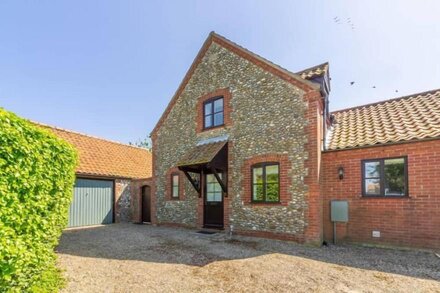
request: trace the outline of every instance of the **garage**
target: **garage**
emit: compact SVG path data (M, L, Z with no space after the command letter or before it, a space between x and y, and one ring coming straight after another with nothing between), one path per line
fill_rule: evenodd
M146 219L150 222L151 214L151 203L145 208L145 203L149 203L149 199L142 201L142 192L147 186L151 186L152 166L152 155L149 150L104 139L48 125L37 124L51 131L60 138L71 144L78 152L78 164L76 168L76 179L72 201L69 211L68 220L68 227L77 227L124 222L140 222ZM146 212L142 213L142 207Z
M69 209L69 216L68 227L88 226L102 224L109 224L113 222L113 211L114 185L112 180L102 180L78 178L75 183L73 200Z

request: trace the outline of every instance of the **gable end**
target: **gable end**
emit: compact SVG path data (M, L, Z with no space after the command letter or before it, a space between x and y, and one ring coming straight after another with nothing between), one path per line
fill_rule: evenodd
M154 137L166 118L169 114L191 78L195 70L205 55L207 51L213 42L249 61L284 80L307 92L314 91L320 91L319 86L307 80L303 79L298 75L290 72L283 68L259 56L240 46L213 32L211 32L201 48L175 93L150 135Z

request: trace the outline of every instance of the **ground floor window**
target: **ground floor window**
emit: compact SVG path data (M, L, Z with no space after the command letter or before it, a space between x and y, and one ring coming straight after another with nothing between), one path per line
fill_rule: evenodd
M177 173L173 173L171 176L171 182L172 188L171 197L174 199L178 199L179 197L179 174Z
M252 182L252 202L260 202L275 203L280 201L279 171L279 163L274 163L267 162L255 164L251 166Z
M362 161L362 194L365 196L408 196L407 163L407 157L400 157L398 158L392 158L368 160Z

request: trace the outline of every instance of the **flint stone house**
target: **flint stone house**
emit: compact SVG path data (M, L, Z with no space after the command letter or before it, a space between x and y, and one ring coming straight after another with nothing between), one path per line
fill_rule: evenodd
M92 225L134 221L135 222L150 221L148 212L142 213L143 210L147 210L152 205L149 201L152 169L151 164L152 157L151 152L145 149L116 142L52 126L36 123L38 125L51 131L57 136L74 146L78 150L79 162L76 171L76 178L73 199L69 212L69 227L88 226Z
M151 214L153 223L179 226L230 229L235 233L298 241L304 243L320 244L323 240L332 241L336 227L337 240L369 243L424 247L440 247L440 143L440 91L433 91L332 113L328 109L330 83L328 62L296 73L290 72L260 57L217 34L211 32L152 133L153 151L152 205ZM334 224L330 221L330 204L331 200L344 200L348 205L348 222Z

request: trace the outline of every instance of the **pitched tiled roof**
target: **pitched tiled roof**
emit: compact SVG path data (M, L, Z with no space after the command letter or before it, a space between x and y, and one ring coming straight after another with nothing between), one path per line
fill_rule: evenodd
M328 62L322 64L320 64L316 66L309 68L303 70L296 73L298 75L305 79L309 80L314 78L323 76L328 72L329 66Z
M331 150L351 148L381 144L392 143L416 140L434 138L440 138L440 89L372 104L362 106L333 112L334 122L329 134L327 141L328 142L327 149Z
M152 176L152 157L151 152L145 149L99 138L51 126L35 123L52 131L59 137L65 140L71 144L78 150L79 156L79 165L76 170L77 174L84 175L98 176L120 178L134 178L132 179L148 178Z
M178 163L177 166L186 166L204 164L211 162L227 143L227 141L219 141L221 142L216 142L199 145L195 147L185 154Z

